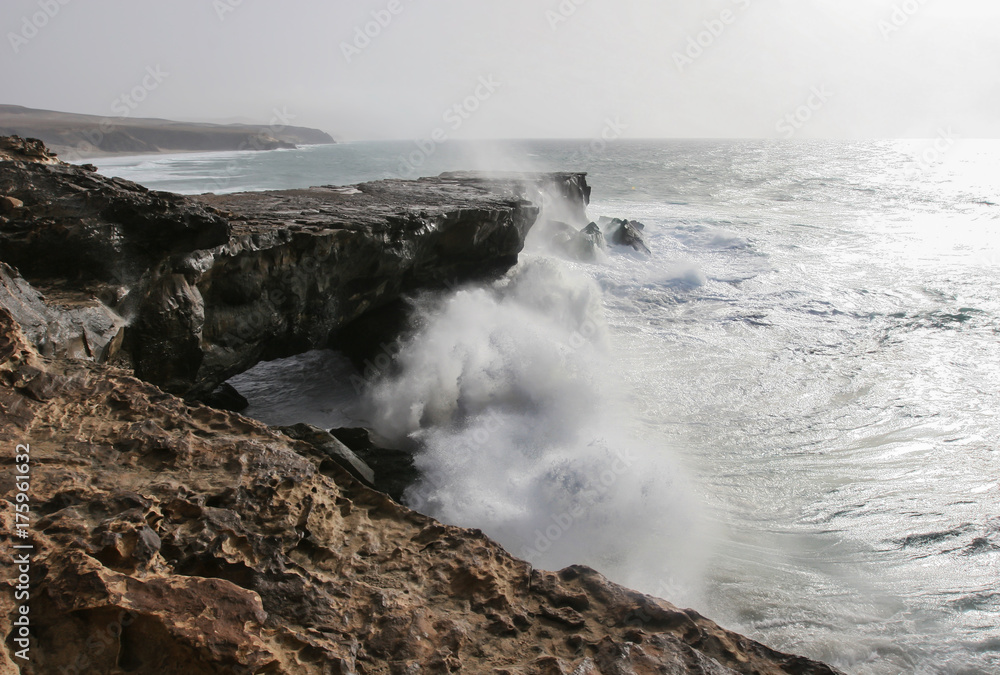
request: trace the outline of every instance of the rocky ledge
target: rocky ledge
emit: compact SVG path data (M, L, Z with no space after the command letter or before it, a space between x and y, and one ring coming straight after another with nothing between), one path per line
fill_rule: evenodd
M388 673L696 673L833 674L821 663L780 653L720 627L694 612L617 586L586 567L545 573L513 557L478 531L445 526L362 484L303 429L285 434L238 415L184 400L136 376L130 360L154 357L138 348L154 337L150 316L204 316L195 344L203 362L228 363L321 343L348 321L407 288L505 268L511 262L538 207L526 198L544 188L531 181L474 182L459 178L366 186L187 200L59 164L30 142L6 141L0 156L0 191L12 200L0 228L0 254L10 266L0 269L0 448L20 465L0 478L4 500L0 572L11 588L0 596L0 673L271 674ZM223 345L237 357L218 357L218 312L255 311L261 302L283 317ZM278 279L313 254L321 259L306 275L277 287L303 293L274 300L266 285L246 286L252 278ZM164 381L184 394L209 385L231 367L199 368ZM302 338L292 347L280 348L268 332ZM243 281L225 293L223 271ZM547 177L542 183L582 180L574 175ZM43 260L44 242L63 242ZM162 335L166 360L177 353ZM330 312L321 318L305 316L316 307ZM29 522L14 507L27 502Z
M83 341L102 360L127 364L141 378L187 398L203 395L256 363L330 345L349 323L393 302L407 292L504 274L516 261L528 230L537 219L544 192L584 199L589 193L583 174L551 174L490 179L458 175L412 181L389 180L353 186L185 198L54 161L39 144L18 140L0 141L0 195L11 201L0 221L1 257L47 298L104 314L99 326L82 325ZM68 350L50 336L43 348L56 355ZM12 287L19 283L0 271L0 282Z

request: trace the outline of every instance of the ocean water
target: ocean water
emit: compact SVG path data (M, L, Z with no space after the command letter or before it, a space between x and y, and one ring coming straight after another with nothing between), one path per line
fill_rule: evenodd
M340 355L325 351L261 365L233 381L253 402L248 413L270 423L366 424L388 439L419 443L424 480L406 495L410 505L450 523L481 528L514 553L550 570L574 563L590 564L618 582L667 598L779 649L822 659L849 673L999 673L1000 658L1000 143L965 140L949 145L931 140L862 142L675 141L448 143L428 155L407 143L356 143L277 152L125 158L99 162L101 170L157 188L190 193L340 184L461 169L586 170L595 195L588 214L642 220L652 257L614 248L595 264L565 260L534 235L518 266L501 282L413 298L419 330L399 351L394 367L361 386Z

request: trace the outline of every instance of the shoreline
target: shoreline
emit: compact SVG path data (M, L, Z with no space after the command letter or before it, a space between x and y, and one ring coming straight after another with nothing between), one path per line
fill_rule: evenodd
M284 673L439 671L491 672L500 666L520 672L601 672L668 667L686 673L836 674L825 664L781 653L723 628L697 613L616 585L589 568L574 566L555 573L536 570L477 531L443 525L368 487L336 440L304 430L283 430L191 400L249 365L285 353L301 353L339 333L371 346L391 324L359 324L409 291L501 274L515 263L528 231L538 218L543 191L583 208L590 197L584 174L448 175L435 178L190 199L158 192L54 160L39 144L2 138L7 216L17 227L0 229L0 419L0 441L31 448L33 524L26 536L33 546L30 621L38 636L33 652L46 660L27 672L55 672L71 665L97 671L115 668L122 652L143 672L230 670ZM107 650L88 648L116 618L124 616ZM10 622L20 608L0 597L0 622Z
M16 135L27 138L37 138L61 155L72 156L75 161L107 155L135 155L167 153L291 149L299 145L336 144L335 139L326 132L313 128L290 126L295 117L275 108L271 122L264 124L222 124L187 122L135 117L108 117L34 109L12 105L0 105L0 135Z
M172 150L168 149L150 152L134 153L130 152L114 153L107 152L103 153L76 153L80 162L64 159L57 146L50 149L63 161L77 166L93 162L88 160L96 160L119 159L126 160L130 158L151 158L175 156L184 156L199 155L214 156L226 154L252 154L276 152L290 152L304 149L342 145L342 143L330 143L328 144L302 144L292 148L276 148L256 150L252 149L193 150Z

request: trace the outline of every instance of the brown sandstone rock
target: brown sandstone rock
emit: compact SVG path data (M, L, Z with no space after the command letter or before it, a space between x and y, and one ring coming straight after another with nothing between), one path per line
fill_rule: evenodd
M15 539L12 503L0 510L2 546L26 542L35 546L31 559L31 661L17 664L28 675L65 672L154 675L232 673L316 675L331 673L692 673L827 674L835 672L821 664L780 653L725 630L692 611L617 586L590 569L575 566L557 573L539 571L512 557L478 531L443 526L362 485L310 444L298 443L252 420L174 398L120 370L86 361L44 360L29 344L9 313L0 309L0 448L9 455L18 443L30 443L32 516L28 540ZM16 606L11 592L0 593L0 632L7 638L0 656L0 672L17 673L11 636ZM10 471L0 476L0 493L11 503L16 491ZM0 560L0 579L17 579L9 555Z

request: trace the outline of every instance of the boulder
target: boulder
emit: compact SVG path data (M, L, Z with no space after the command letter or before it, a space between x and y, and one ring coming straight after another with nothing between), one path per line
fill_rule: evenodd
M602 217L599 225L604 229L605 237L612 245L629 247L639 252L651 254L640 232L646 227L641 222L622 219L613 219Z
M311 425L301 423L297 425L277 427L276 429L290 438L307 443L322 454L339 465L357 479L369 487L374 487L375 481L375 475L372 469L351 450L330 433Z
M0 196L0 212L6 215L10 215L14 214L24 207L24 205L22 201L13 197L7 196Z
M600 259L601 253L606 246L604 237L596 223L591 223L581 231L568 224L560 221L547 221L545 228L554 233L551 238L551 243L554 249L570 259L586 262L594 262Z
M227 383L223 383L213 391L199 399L202 403L218 409L234 412L242 412L248 408L250 404L248 400L243 396L231 385Z
M595 222L591 222L580 232L591 241L594 248L602 250L606 249L606 240L599 226Z
M413 454L408 451L384 447L384 443L374 441L372 432L363 428L342 428L331 430L331 434L351 450L374 471L373 484L375 488L387 494L402 504L404 491L419 480L419 473L415 466Z

